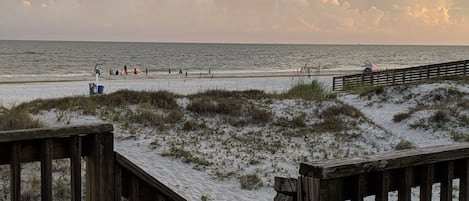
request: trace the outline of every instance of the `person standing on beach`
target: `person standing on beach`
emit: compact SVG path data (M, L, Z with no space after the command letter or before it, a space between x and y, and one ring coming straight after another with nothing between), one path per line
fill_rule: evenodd
M124 69L124 71L127 76L127 66L125 64Z
M168 73L171 74L171 68L168 68Z

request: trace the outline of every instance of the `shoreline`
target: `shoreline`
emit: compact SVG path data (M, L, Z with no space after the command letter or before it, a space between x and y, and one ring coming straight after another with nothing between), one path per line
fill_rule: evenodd
M163 81L168 80L174 80L219 79L244 78L280 78L284 77L295 78L299 78L303 77L307 78L314 77L328 77L341 76L349 74L354 74L362 71L352 70L329 71L325 70L319 73L310 73L312 74L299 73L295 71L275 72L244 72L246 73L220 72L205 73L199 72L189 73L188 75L176 73L169 74L159 73L150 73L147 75L143 73L138 74L116 75L102 74L99 79L100 82L119 80L133 80L137 81L142 80L159 80ZM93 83L95 80L95 76L92 74L84 76L33 76L35 75L27 76L17 76L0 77L0 85L5 84L16 84L39 83L49 83L72 82L88 81Z

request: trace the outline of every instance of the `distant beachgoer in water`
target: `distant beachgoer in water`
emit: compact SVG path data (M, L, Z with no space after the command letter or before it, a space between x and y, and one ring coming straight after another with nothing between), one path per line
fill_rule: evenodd
M168 68L168 73L171 74L171 68Z
M127 66L125 64L124 69L124 71L127 76Z
M209 74L211 74L210 68L208 71Z
M188 76L188 72L186 70L185 75L186 78Z
M115 75L119 75L119 70L117 68Z
M146 75L148 75L148 69L146 67L145 70Z
M134 68L134 74L137 74L137 68Z
M183 74L182 69L180 69L179 72L179 74Z

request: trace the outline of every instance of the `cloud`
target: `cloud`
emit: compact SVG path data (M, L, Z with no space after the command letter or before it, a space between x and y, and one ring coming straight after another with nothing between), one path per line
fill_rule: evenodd
M22 2L25 7L31 7L31 1L29 0L23 0Z
M417 38L422 43L432 43L431 39L419 38L418 36L431 31L435 37L448 38L457 36L463 41L469 41L462 36L469 32L469 0L399 0L387 1L365 0L200 0L79 0L42 0L37 2L29 0L3 0L0 9L0 25L7 28L0 34L0 38L8 38L23 35L28 38L34 38L38 36L59 37L72 40L123 40L168 41L225 42L287 42L332 43L338 42L359 43L377 43L393 41L399 43L407 37Z

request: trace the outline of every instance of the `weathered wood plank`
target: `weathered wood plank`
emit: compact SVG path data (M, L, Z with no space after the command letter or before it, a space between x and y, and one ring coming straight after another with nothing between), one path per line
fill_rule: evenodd
M433 181L434 175L434 164L428 164L423 167L423 171L421 174L423 175L421 179L420 194L420 200L423 201L431 201L432 199L432 187L434 180Z
M116 201L121 201L122 199L122 170L121 166L120 166L116 163L115 162L114 169L115 180L114 187L114 194L115 192L114 199Z
M298 178L297 183L297 201L304 201L303 183L303 178L305 177L300 175Z
M139 188L140 188L139 184L139 180L135 176L131 176L130 180L131 184L131 186L129 198L128 200L131 201L139 201Z
M122 174L130 174L135 176L148 185L157 191L161 192L164 196L172 200L177 201L183 201L187 200L185 199L163 184L147 173L123 156L116 152L115 153L115 160L117 164L121 166L122 169L127 171L122 171ZM125 177L125 175L122 176Z
M113 124L89 124L87 125L71 126L50 128L30 129L19 130L7 131L0 131L0 142L10 142L17 141L32 140L52 138L58 138L74 136L74 135L87 134L87 135L94 134L108 133L113 131Z
M412 182L413 172L411 167L408 167L403 169L402 178L401 182L399 185L398 197L398 201L411 201L411 192Z
M352 186L353 190L352 196L351 199L353 201L363 201L364 196L365 192L365 175L363 174L361 174L354 177L354 185Z
M48 201L52 200L52 148L53 150L52 144L52 140L48 139L49 140L43 140L41 143L41 152L40 150L41 156L41 200L44 201Z
M81 199L81 160L82 150L81 137L79 136L72 136L70 139L70 163L71 185L71 197L72 201L80 201Z
M21 166L19 158L21 156L19 156L21 152L21 145L18 143L13 143L12 145L11 143L10 154L10 199L13 201L20 201L21 199Z
M459 190L460 188L459 196L459 200L461 201L465 201L469 199L469 159L463 159L462 172L460 180L460 185Z
M469 155L469 144L465 143L449 145L429 147L409 150L397 151L365 157L357 157L349 159L332 160L324 161L308 164L300 163L300 174L306 176L311 176L316 178L325 179L337 178L356 175L376 171L382 171L407 167L453 160L465 158Z
M297 192L297 184L298 180L294 178L289 178L275 177L274 180L274 190L277 192L289 195L295 195Z
M442 172L443 179L442 180L441 185L441 189L440 200L443 201L451 201L452 199L452 181L454 173L454 161L450 161L445 164L445 172Z
M379 175L377 187L378 189L376 193L376 201L388 201L388 193L390 190L390 172L388 171L382 171L384 172L380 172Z
M108 132L98 136L100 147L101 160L99 165L102 172L100 172L101 176L100 184L103 185L103 195L101 195L105 198L100 200L114 201L114 191L114 181L115 177L114 172L115 158L113 142L113 136L112 132Z

